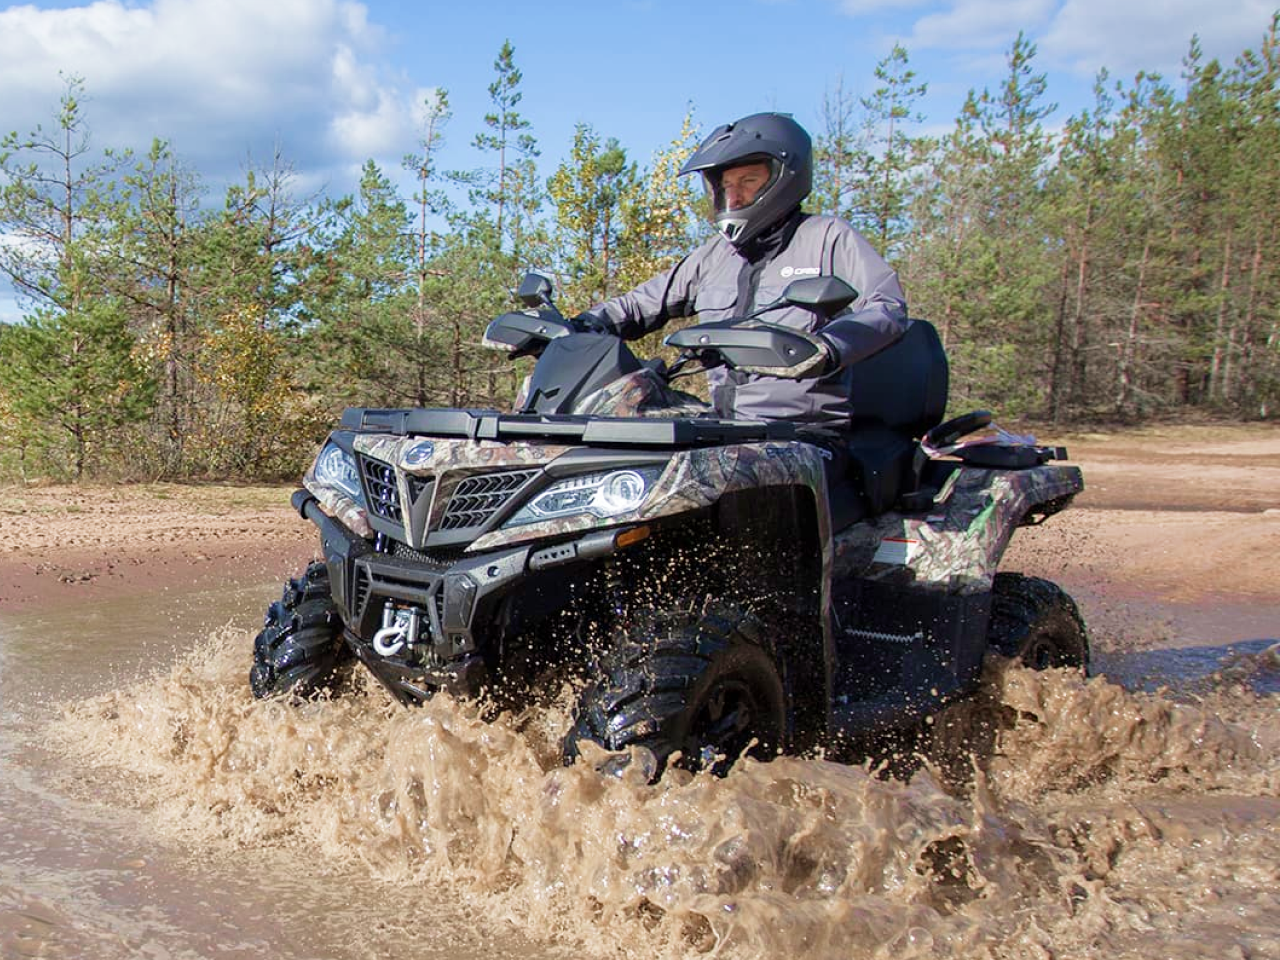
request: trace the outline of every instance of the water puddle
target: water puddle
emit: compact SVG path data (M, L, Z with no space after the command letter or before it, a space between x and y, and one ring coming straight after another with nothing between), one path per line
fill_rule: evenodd
M1127 689L1150 692L1163 691L1169 696L1181 699L1210 694L1234 682L1258 696L1280 694L1280 640L1261 639L1220 645L1203 645L1130 651L1105 652L1094 658L1094 671Z
M278 585L246 585L190 595L172 601L128 599L0 618L0 958L81 958L364 958L378 956L488 958L496 956L548 957L555 951L475 913L473 904L408 885L381 883L351 857L325 858L300 837L262 836L231 843L209 828L215 813L202 796L193 795L185 813L174 810L159 783L187 775L171 753L152 754L128 731L111 744L90 745L110 730L101 720L66 719L65 707L110 690L106 700L141 707L149 691L171 699L174 661L203 655L230 636L238 646L252 634L228 625L278 595ZM211 706L194 689L191 720Z
M980 697L950 709L912 749L922 752L908 780L817 758L739 764L724 780L672 772L656 786L559 765L557 744L568 717L556 710L483 720L476 706L440 698L417 710L402 710L372 685L357 682L340 698L297 706L251 699L245 677L254 622L245 622L278 588L251 586L186 598L170 607L140 600L0 619L0 956L186 957L767 957L1280 957L1280 722L1276 714L1280 653L1270 640L1137 650L1100 639L1096 679L1002 667L990 670Z

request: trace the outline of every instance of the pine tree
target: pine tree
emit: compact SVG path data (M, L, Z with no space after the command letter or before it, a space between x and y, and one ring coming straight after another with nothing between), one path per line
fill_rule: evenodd
M312 286L320 297L308 309L318 319L312 335L321 347L315 359L318 381L334 408L349 405L394 406L430 393L425 374L436 354L433 347L423 354L414 317L417 294L415 278L417 252L413 215L385 173L371 160L364 165L357 195L337 202L334 212L340 223L335 236L319 249L313 272L323 273Z
M853 212L852 195L856 188L856 157L866 148L861 140L855 114L856 104L854 98L845 92L844 78L842 73L837 79L835 89L824 92L822 112L823 129L814 140L814 188L805 206L814 212L851 219Z
M684 117L679 134L653 156L649 166L637 175L635 188L623 194L620 204L622 219L614 284L624 290L634 286L673 265L691 249L706 231L701 212L701 192L696 185L696 178L679 176L680 169L697 147L698 131L691 109Z
M508 39L503 45L493 65L497 76L488 89L493 110L484 116L486 131L476 135L473 145L482 152L496 154L497 169L479 171L467 178L478 188L473 195L473 202L480 202L493 211L494 232L501 249L505 248L508 234L519 236L509 221L509 211L520 195L514 189L518 185L527 191L531 184L517 171L520 163L535 160L539 153L535 139L529 131L531 124L516 110L524 96L519 87L524 76L514 63L514 49Z
M632 199L638 186L635 164L628 162L625 151L615 138L603 142L590 125L580 123L576 129L570 158L561 164L548 183L548 191L555 203L561 270L569 279L564 286L566 300L583 308L619 292L618 273L619 265L618 246L626 222L622 210Z
M1053 264L1042 243L1043 177L1052 147L1039 121L1053 108L1043 103L1044 77L1032 71L1035 49L1020 33L1008 55L1008 73L997 94L970 92L951 134L931 146L912 207L916 227L903 253L912 267L905 278L916 314L935 319L952 358L953 398L962 406L985 406L1015 414L1034 412L1041 403L1037 387L1046 380L1051 331L1046 307L1054 279Z
M424 99L420 116L421 130L417 153L404 156L402 166L416 175L417 187L412 199L416 207L416 222L414 233L413 307L409 315L412 321L411 360L411 376L402 387L415 405L426 405L435 394L436 386L432 381L433 357L438 356L440 338L432 328L432 311L428 294L433 270L431 260L441 240L431 225L436 218L449 216L451 208L445 193L436 185L440 177L437 167L438 154L444 143L444 131L452 116L447 89L438 88Z
M0 139L0 233L11 241L0 245L0 273L7 277L23 300L40 308L73 309L92 293L97 281L92 258L101 254L110 209L114 174L129 157L107 151L101 161L92 162L91 140L83 106L85 91L83 79L67 77L54 128L47 131L42 124L25 137L11 132Z
M82 299L71 310L53 306L42 307L0 337L0 369L4 369L4 386L0 390L9 414L23 424L19 429L27 438L48 440L47 458L56 475L68 473L79 481L91 467L107 464L121 428L147 418L154 403L155 384L136 352L137 341L128 328L128 317L118 300L103 296ZM83 282L64 273L82 269L74 254L70 265L60 269L56 284L78 286ZM54 429L48 432L34 428L36 424L50 424Z
M1237 169L1243 181L1236 195L1240 205L1241 235L1235 319L1228 331L1222 375L1223 397L1249 416L1266 416L1280 405L1280 295L1275 268L1277 227L1280 218L1280 15L1276 13L1257 50L1245 50L1236 62L1236 82L1248 125L1239 146Z
M909 186L913 170L918 163L918 153L907 128L924 120L914 105L927 91L927 84L917 83L915 72L909 69L908 53L901 45L895 45L890 54L877 64L874 75L880 84L870 96L859 100L863 111L863 133L852 156L855 178L851 188L851 206L846 215L868 238L881 254L892 261L897 259L908 232Z
M1216 382L1215 345L1220 343L1229 296L1224 287L1229 278L1235 238L1229 219L1234 149L1241 135L1238 113L1220 63L1216 60L1204 61L1198 38L1194 38L1182 65L1187 94L1178 106L1177 125L1165 143L1166 154L1178 173L1179 186L1177 232L1172 240L1179 246L1185 280L1177 297L1175 322L1182 341L1178 389L1181 402L1199 405L1213 402L1220 389Z
M153 435L138 452L138 457L150 457L154 447L155 473L180 476L184 470L185 447L199 401L192 365L202 321L196 310L196 251L205 218L200 207L202 195L198 178L178 161L168 144L156 140L146 156L122 179L123 193L112 218L109 285L126 305L134 328L161 381Z
M1102 344L1109 319L1124 306L1111 296L1119 281L1115 252L1123 236L1120 182L1120 154L1125 142L1115 134L1114 100L1109 91L1105 70L1094 81L1094 107L1067 120L1056 165L1047 180L1044 222L1055 236L1061 237L1058 295L1056 299L1054 333L1049 345L1052 355L1046 402L1047 412L1055 420L1063 419L1069 407L1079 411L1091 405L1091 398L1106 396L1091 389L1090 360L1095 343Z
M154 396L154 385L134 354L136 344L122 303L112 295L108 280L109 218L116 205L113 174L129 156L106 153L104 160L93 164L80 78L68 78L53 130L40 126L30 135L7 134L0 142L0 233L18 242L0 244L0 272L8 277L31 312L3 337L3 395L8 416L26 422L18 429L27 439L47 440L56 470L81 478L103 449L117 439L119 429L148 415ZM51 432L33 426L38 422L50 422L57 428Z

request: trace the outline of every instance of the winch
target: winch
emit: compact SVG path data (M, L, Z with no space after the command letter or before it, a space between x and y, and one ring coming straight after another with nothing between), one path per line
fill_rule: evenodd
M424 622L425 612L416 606L398 607L389 599L383 607L382 626L375 634L372 641L373 648L380 656L389 657L396 655L407 646L412 647L418 643Z

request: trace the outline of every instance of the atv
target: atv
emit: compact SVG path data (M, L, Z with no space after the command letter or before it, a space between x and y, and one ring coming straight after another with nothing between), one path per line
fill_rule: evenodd
M567 676L580 678L573 724L563 742L567 762L587 739L615 752L647 747L657 771L670 762L720 772L744 753L763 758L909 727L975 688L988 651L1044 667L1088 668L1088 636L1075 603L1052 582L996 570L1014 530L1060 512L1083 487L1079 468L1055 463L1066 451L991 429L991 414L979 411L947 421L948 363L934 326L914 319L901 339L857 366L846 473L828 477L829 444L795 423L728 420L673 384L682 376L719 365L786 377L818 348L808 334L767 322L768 312L787 304L832 317L857 297L839 278L808 277L792 282L779 300L737 320L692 325L665 338L678 359L641 361L619 337L585 329L555 308L548 279L530 273L517 291L524 308L491 321L484 344L537 360L512 413L466 409L346 409L291 501L319 529L323 558L287 584L254 642L251 684L255 696L308 696L329 688L353 660L363 665L402 704L421 703L440 691L520 705L536 702Z

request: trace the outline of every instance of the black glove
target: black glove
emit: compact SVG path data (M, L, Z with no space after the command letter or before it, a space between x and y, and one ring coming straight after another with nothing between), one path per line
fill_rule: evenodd
M579 331L584 332L616 336L617 332L605 321L589 314L583 313L572 318L572 323Z

